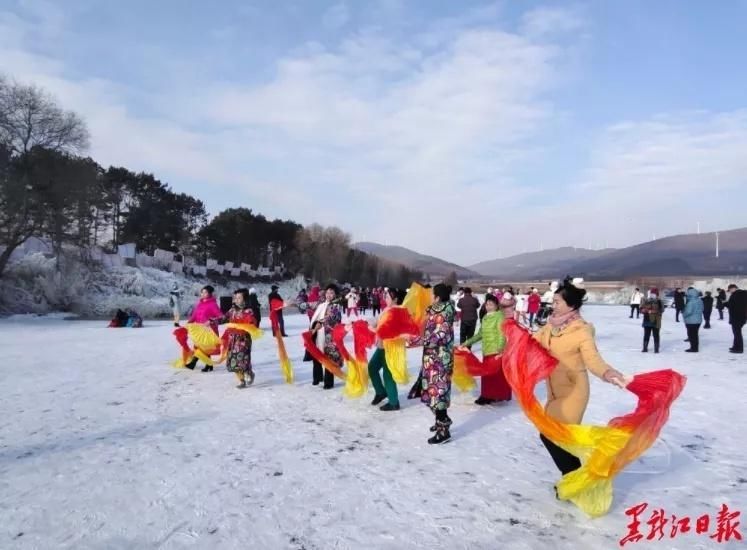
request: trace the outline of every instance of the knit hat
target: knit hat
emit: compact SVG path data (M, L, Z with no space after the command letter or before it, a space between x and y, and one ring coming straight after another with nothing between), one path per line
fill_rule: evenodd
M256 290L253 286L252 288L250 288L248 292L249 292L250 295L256 294L257 291Z
M500 305L506 307L514 306L516 303L516 301L513 295L509 292L504 292L502 296L500 301Z
M649 292L652 294L659 296L659 292L658 288L652 287Z

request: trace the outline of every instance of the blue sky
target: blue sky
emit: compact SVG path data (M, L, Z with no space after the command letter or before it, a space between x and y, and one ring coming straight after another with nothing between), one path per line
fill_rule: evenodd
M0 0L0 71L20 81L38 83L87 119L92 135L91 155L99 162L152 172L176 189L202 198L212 213L240 204L273 217L340 226L356 239L394 243L466 264L546 246L623 246L651 238L692 231L699 220L703 231L743 226L747 173L746 1L696 2L496 2L415 0L267 2L75 1Z

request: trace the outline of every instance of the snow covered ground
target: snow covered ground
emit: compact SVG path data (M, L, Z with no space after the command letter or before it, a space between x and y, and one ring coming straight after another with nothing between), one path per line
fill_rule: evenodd
M147 322L143 329L106 329L104 323L21 316L0 321L0 389L0 548L80 549L181 548L323 549L342 548L492 548L616 548L627 531L625 509L642 502L649 502L641 530L646 537L651 509L663 508L668 517L711 515L711 533L717 511L723 502L732 510L744 509L747 480L743 427L747 357L728 354L731 333L725 321L715 321L713 330L702 332L701 354L684 354L684 327L666 313L662 354L640 354L641 322L628 319L625 307L587 306L584 314L596 325L600 349L609 362L627 374L671 367L689 376L688 383L658 441L643 458L616 479L614 507L606 517L591 521L571 504L555 501L551 484L559 477L533 429L516 404L483 408L473 405L474 395L456 394L450 414L454 420L452 442L435 448L426 444L433 416L420 402L406 401L406 388L400 388L403 410L385 413L369 405L371 394L358 401L343 397L339 383L331 392L310 385L310 363L303 363L300 336L306 321L301 315L287 315L288 347L298 376L295 385L283 385L271 337L255 342L256 385L244 391L236 390L234 377L222 368L208 374L170 368L178 350L168 322ZM629 394L595 380L585 421L602 423L633 408ZM668 523L664 540L625 545L649 548L733 548L692 532L670 539ZM416 372L419 350L411 350L410 371Z

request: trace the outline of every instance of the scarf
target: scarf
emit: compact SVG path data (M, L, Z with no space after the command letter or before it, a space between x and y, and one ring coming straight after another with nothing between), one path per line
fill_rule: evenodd
M317 321L323 324L329 302L325 301L317 306L317 308L312 317L310 321L311 327ZM319 328L316 334L316 344L319 349L323 350L325 346L325 330L324 326Z
M558 314L554 312L548 319L548 322L554 331L558 331L561 330L567 326L572 322L576 320L581 319L580 313L576 310L572 310L565 314Z

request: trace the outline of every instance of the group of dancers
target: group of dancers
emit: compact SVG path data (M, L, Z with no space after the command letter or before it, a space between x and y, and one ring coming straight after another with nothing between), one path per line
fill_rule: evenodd
M449 416L455 355L469 353L472 345L482 342L482 381L480 395L476 402L481 405L511 399L511 389L501 368L501 355L507 342L503 329L504 320L513 318L513 299L506 291L500 300L492 293L487 294L483 306L485 311L478 330L459 345L455 344L456 305L452 299L452 287L439 283L431 289L432 301L426 308L416 335L410 330L393 336L404 341L406 347L422 347L422 358L419 376L408 397L420 398L433 412L434 424L429 428L433 435L427 440L431 444L440 444L450 440L452 420ZM588 371L608 382L622 383L623 375L606 364L597 351L593 332L580 313L585 293L578 282L568 280L561 286L555 285L553 312L545 326L533 336L558 360L558 367L548 381L548 412L566 421L580 423L589 397ZM315 353L305 356L313 362L313 384L328 389L334 388L335 373L343 369L343 356L333 336L336 327L343 323L344 312L337 285L329 283L311 315L309 330ZM367 373L375 392L371 405L380 405L382 411L400 410L397 382L388 364L382 334L376 332L377 325L387 319L388 311L401 306L407 295L406 290L386 288L384 292L385 309L370 328L376 335L373 355L368 362ZM227 313L221 312L211 286L205 286L188 322L208 325L217 337L219 324L258 325L258 314L249 303L254 294L241 288L233 294L233 306ZM254 381L251 360L252 336L247 331L231 330L223 350L227 369L236 374L241 390ZM544 442L561 471L566 472L575 461L544 437ZM194 369L198 361L197 354L183 364L187 369ZM213 371L213 363L202 368L203 372Z
M371 404L383 411L400 410L398 384L409 384L405 353L408 348L422 347L419 374L407 397L420 399L434 414L427 443L437 446L450 440L453 421L449 414L453 381L461 389L474 387L474 377L482 377L479 404L511 400L513 388L522 409L540 432L540 439L563 477L555 487L557 497L575 502L592 516L606 512L611 502L611 479L618 470L650 446L666 420L668 408L684 386L684 377L670 370L628 378L607 363L597 350L594 328L580 314L586 293L582 280L569 278L554 287L551 311L544 326L535 332L515 321L511 295L486 294L480 328L456 343L457 308L449 285L422 286L415 284L408 290L384 288L384 309L374 321L345 318L345 300L336 284L327 284L310 314L309 327L302 335L306 361L313 361L313 385L333 389L336 377L345 381L344 393L355 398L366 394L369 379L375 392ZM178 327L174 332L184 352L178 366L194 369L198 359L207 363L203 371L210 372L215 364L210 355L220 355L228 370L236 375L240 390L253 383L255 377L251 362L252 340L261 335L251 299L257 295L244 288L234 292L231 310L222 313L210 287L206 285L186 327ZM581 424L590 396L589 372L603 381L630 390L640 398L634 414L614 419L609 426L591 431ZM308 304L284 302L278 297L270 300L270 317L286 382L293 382L292 368L286 354L277 313L290 306L308 309ZM534 385L545 379L548 398L543 408L535 401ZM352 332L355 352L348 352L343 339ZM482 358L473 355L470 347L482 343ZM220 324L227 325L222 336L217 335ZM464 315L465 302L459 300ZM637 442L629 449L628 440Z

